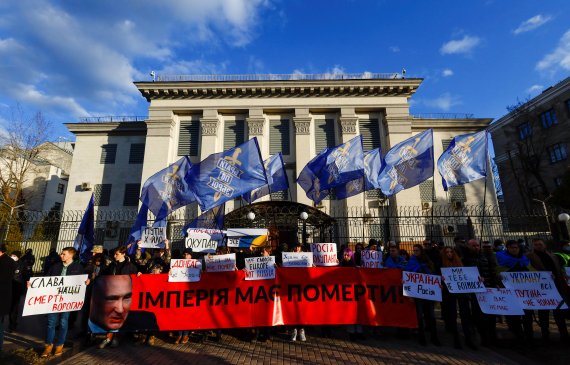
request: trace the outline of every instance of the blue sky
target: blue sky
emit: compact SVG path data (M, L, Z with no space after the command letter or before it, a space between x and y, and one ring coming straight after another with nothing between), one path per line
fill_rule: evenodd
M54 1L13 0L0 2L0 125L9 123L11 108L18 104L29 114L40 111L54 123L54 136L72 137L61 123L77 121L81 116L146 115L147 103L133 85L132 81L149 81L151 69L163 74L247 74L256 73L399 72L405 67L408 77L424 77L424 82L412 99L412 113L472 113L478 117L498 118L506 112L506 106L536 95L549 86L570 75L570 0L535 1L525 0L447 1L234 0L230 1L116 0Z

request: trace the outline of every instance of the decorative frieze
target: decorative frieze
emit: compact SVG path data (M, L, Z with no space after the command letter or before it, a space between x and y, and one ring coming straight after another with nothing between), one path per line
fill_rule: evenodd
M298 135L308 135L310 134L310 130L311 118L309 117L294 117L293 120L295 128L295 133Z
M261 118L246 118L246 120L248 127L249 134L250 136L255 135L263 135L263 130L265 119Z
M200 120L201 130L202 136L215 136L217 133L219 121L218 119L207 119L203 118Z

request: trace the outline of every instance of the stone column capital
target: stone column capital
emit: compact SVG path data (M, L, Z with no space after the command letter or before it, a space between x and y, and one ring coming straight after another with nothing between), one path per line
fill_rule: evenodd
M246 118L247 126L248 124L248 134L249 136L256 135L263 135L263 129L265 121L264 117L259 117L255 116L257 117L250 117Z
M202 136L216 136L218 128L219 122L220 121L216 118L204 118L204 117L200 119L200 123Z
M356 126L358 121L358 117L354 116L341 116L339 119L340 124L341 128L343 134L356 134Z
M295 125L295 131L296 135L309 135L310 133L310 126L312 118L309 116L302 116L300 117L293 117L294 127Z

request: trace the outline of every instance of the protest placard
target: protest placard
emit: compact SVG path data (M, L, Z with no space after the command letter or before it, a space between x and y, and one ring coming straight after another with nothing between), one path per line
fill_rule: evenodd
M441 282L441 276L404 271L402 272L403 278L403 295L409 297L424 299L435 301L442 301Z
M138 247L145 248L165 248L164 242L167 238L166 233L166 227L161 227L143 226L141 229L141 241Z
M334 243L314 243L310 245L313 256L313 263L317 266L338 266L337 249L337 245Z
M536 310L559 309L568 309L567 305L563 304L563 300L556 288L553 280L551 272L539 271L541 272L501 272L501 278L505 287L512 290L515 296L519 301L523 309Z
M282 267L313 267L313 254L306 252L282 252Z
M361 253L361 267L366 268L382 268L382 253L381 251L371 250L362 250Z
M486 290L484 284L480 279L479 271L477 267L452 267L444 268L442 267L441 269L444 282L450 293L470 293L485 292Z
M85 295L87 275L72 275L66 276L32 277L30 280L30 285L27 291L22 316L26 316L39 314L78 311L83 307Z
M171 262L168 280L170 282L196 282L200 281L202 269L202 264L201 260L191 259L172 259Z
M213 229L197 229L191 228L187 230L187 236L185 240L185 244L187 248L191 248L193 252L215 253L218 246L223 246L224 239L224 235L222 231Z
M275 260L275 256L262 256L260 257L255 257L245 258L245 280L255 280L274 279L276 271Z
M230 254L218 255L210 255L204 256L204 260L207 272L215 272L234 271L236 267L236 256L234 252Z
M482 312L486 314L495 315L523 315L524 312L520 304L511 289L493 288L487 288L485 292L475 293Z

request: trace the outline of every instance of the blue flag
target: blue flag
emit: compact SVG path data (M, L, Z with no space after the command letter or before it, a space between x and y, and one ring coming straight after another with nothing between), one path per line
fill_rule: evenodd
M378 179L382 166L382 160L380 148L378 148L364 153L364 176L360 178L339 186L334 189L334 194L336 199L341 200L358 194L362 192L380 188L378 183Z
M141 234L141 228L147 225L148 207L143 203L139 211L135 222L131 229L129 237L127 243L130 244L128 251L128 255L134 255L136 250L136 241L140 240Z
M437 164L439 173L441 174L443 186L445 191L450 187L461 185L483 178L487 176L488 135L486 131L479 132L461 135L454 138L448 147L439 158Z
M307 197L317 204L327 197L331 192L327 189L321 189L321 185L319 177L312 171L310 167L316 165L317 163L325 161L324 155L330 150L326 148L319 153L310 161L305 166L301 172L298 177L297 182L303 189L306 193Z
M384 165L379 176L378 182L384 195L391 196L403 190L419 184L429 178L433 176L434 169L433 150L433 132L431 128L421 133L395 145L386 155L384 159Z
M227 201L235 198L266 184L267 180L258 145L257 139L253 138L241 145L220 153L216 153L209 156L201 162L192 166L191 170L187 177L187 182L192 188L202 211L206 211Z
M148 178L142 189L140 200L155 216L157 220L161 220L167 217L173 211L197 200L191 188L187 182L187 176L192 165L188 157L186 156Z
M361 136L357 136L349 141L333 148L325 148L303 168L297 180L299 184L305 191L308 197L316 203L320 202L323 199L329 194L331 189L362 177L364 173L363 152L362 141Z
M249 193L244 194L243 199L250 203L268 194L290 189L283 161L282 154L278 153L270 157L264 161L264 165L266 172L268 184L256 189Z
M190 223L183 227L182 232L185 237L186 235L186 231L190 228L218 229L220 230L223 228L225 216L225 202L223 204L215 207L208 211L204 212L193 220Z
M84 263L88 262L92 255L91 251L94 245L95 240L94 227L94 198L93 194L92 194L85 212L79 227L74 243L74 247L79 254L80 260Z

